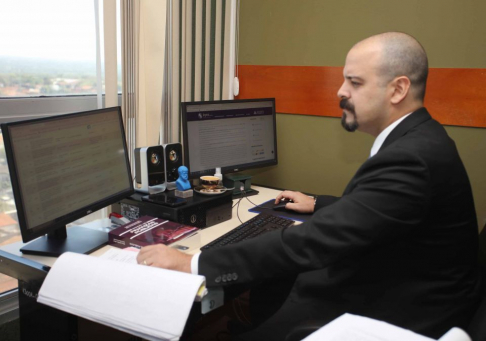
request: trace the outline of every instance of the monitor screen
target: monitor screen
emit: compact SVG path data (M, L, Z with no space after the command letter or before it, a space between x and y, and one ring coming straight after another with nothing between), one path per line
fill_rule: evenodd
M184 149L184 161L190 172L189 176L193 179L203 175L212 175L217 167L221 167L222 173L236 172L244 169L276 165L278 161L277 152L275 99L258 99L230 100L203 102L187 102L182 104L183 139Z
M110 108L24 121L2 124L2 129L12 185L23 242L27 242L49 233L43 243L51 244L60 239L61 249L70 246L77 248L86 240L91 238L89 234L93 231L93 240L98 231L106 236L106 232L86 229L80 230L80 240L70 236L70 228L65 234L66 224L125 198L134 192L120 107ZM49 250L40 250L39 254L47 254ZM30 249L21 249L29 254Z

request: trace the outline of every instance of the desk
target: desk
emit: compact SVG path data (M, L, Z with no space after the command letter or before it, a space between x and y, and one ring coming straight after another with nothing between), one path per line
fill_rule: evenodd
M57 258L32 255L24 255L19 250L24 244L20 242L0 247L0 272L17 279L19 283L19 310L22 340L38 339L40 335L49 340L63 340L92 339L88 336L82 338L80 330L78 334L78 324L77 317L37 303L36 298L39 290L49 269L54 263ZM256 204L260 204L277 196L280 191L262 187L254 186L252 187L260 192L256 195L247 198L233 200L232 219L216 225L200 230L198 234L178 243L190 248L184 252L191 254L198 252L200 247L208 243L241 224L240 220L245 222L257 214L248 211L253 205L249 200ZM100 256L112 247L108 245L90 254L94 256Z

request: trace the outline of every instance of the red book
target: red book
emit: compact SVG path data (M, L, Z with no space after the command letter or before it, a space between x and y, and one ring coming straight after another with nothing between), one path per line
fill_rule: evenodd
M161 244L168 245L185 237L191 235L199 229L197 227L189 226L163 219L148 216L144 216L121 226L109 232L109 245L121 248L132 247L140 248L148 245Z

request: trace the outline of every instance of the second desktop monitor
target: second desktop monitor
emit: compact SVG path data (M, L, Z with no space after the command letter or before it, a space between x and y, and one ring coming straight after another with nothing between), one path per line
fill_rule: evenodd
M204 175L214 174L216 167L221 167L223 173L237 172L245 169L275 165L278 161L277 154L275 99L234 100L205 102L187 102L182 104L183 139L184 151L184 163L189 169L191 179Z

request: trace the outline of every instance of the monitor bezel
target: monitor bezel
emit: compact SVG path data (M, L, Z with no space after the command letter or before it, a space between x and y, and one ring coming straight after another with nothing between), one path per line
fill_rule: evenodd
M107 206L115 203L133 194L134 190L130 164L128 156L128 150L126 142L126 136L120 106L59 115L6 123L2 123L1 126L12 187L17 211L18 221L23 242L26 243L44 235L52 233L59 229L65 229L66 225L72 222ZM27 227L23 201L24 201L24 195L20 189L20 185L17 170L17 164L14 155L11 141L10 128L13 127L40 122L44 122L79 116L100 114L108 111L112 112L116 109L118 116L123 139L123 145L125 152L125 163L129 177L127 181L129 185L125 190L101 199L91 204L37 226L30 228Z
M243 164L241 165L221 167L222 174L233 173L249 169L266 167L270 166L274 166L278 164L277 138L276 115L275 98L256 98L252 99L221 100L211 101L201 101L181 102L181 115L183 138L183 146L184 154L183 156L184 164L189 170L189 179L195 179L205 175L213 175L216 169L214 168L205 170L196 174L191 171L190 161L189 159L190 151L189 153L187 112L186 110L187 106L195 105L231 103L260 102L272 102L272 115L274 136L275 158L270 160L267 160L252 164Z

